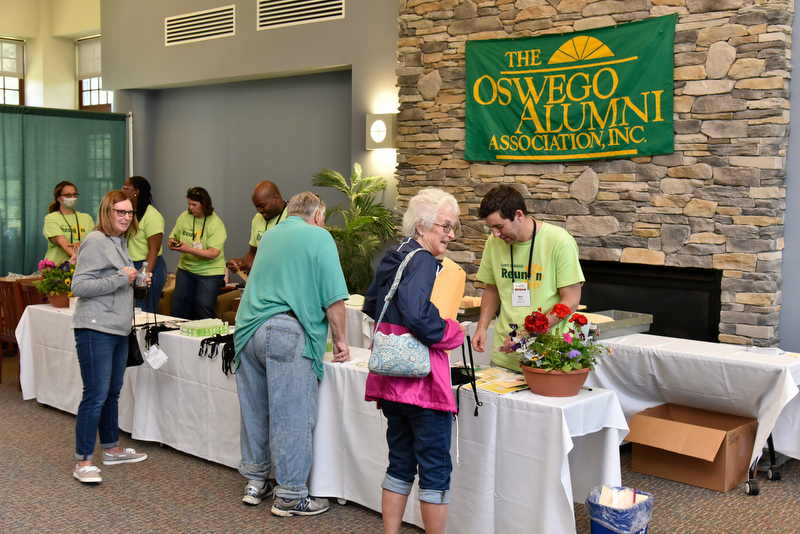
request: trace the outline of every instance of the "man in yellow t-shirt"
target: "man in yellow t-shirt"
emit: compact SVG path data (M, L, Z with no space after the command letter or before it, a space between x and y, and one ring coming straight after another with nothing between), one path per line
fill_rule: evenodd
M229 260L227 266L232 273L240 271L248 275L258 249L258 245L263 234L286 218L287 203L282 197L277 185L270 181L264 180L256 185L251 198L257 212L251 223L251 234L248 253L244 257Z
M519 371L519 360L514 353L509 351L509 324L522 325L526 316L539 308L549 317L551 329L561 320L551 312L555 304L561 303L576 311L580 302L582 285L585 280L580 266L577 242L563 228L536 220L528 215L522 195L511 186L501 185L490 190L481 202L478 215L484 219L493 234L487 240L476 279L487 284L482 297L480 316L472 343L474 350L484 352L488 326L500 306L500 312L495 325L492 346L492 364Z

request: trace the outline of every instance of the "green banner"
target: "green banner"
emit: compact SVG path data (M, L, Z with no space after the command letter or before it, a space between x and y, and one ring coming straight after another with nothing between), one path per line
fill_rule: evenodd
M540 162L630 157L670 153L674 152L673 111L673 65L674 33L677 15L669 15L619 25L572 33L517 39L471 41L466 44L466 138L465 159L476 161L533 161Z

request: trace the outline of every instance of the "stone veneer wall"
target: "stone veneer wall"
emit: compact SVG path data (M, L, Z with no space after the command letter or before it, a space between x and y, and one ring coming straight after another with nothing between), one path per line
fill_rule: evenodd
M453 193L461 204L463 235L451 244L447 256L461 264L468 274L468 294L474 294L482 286L475 278L488 230L476 214L483 194L498 183L516 184L524 194L530 212L538 218L564 227L577 239L582 259L723 270L720 341L765 346L778 344L789 109L790 48L794 1L786 0L401 0L399 13L398 80L400 101L396 208L402 213L410 197L423 187L437 186ZM472 162L463 160L465 132L465 41L470 40L522 37L581 30L668 14L678 12L675 41L674 102L675 153L667 155L614 160L536 164Z

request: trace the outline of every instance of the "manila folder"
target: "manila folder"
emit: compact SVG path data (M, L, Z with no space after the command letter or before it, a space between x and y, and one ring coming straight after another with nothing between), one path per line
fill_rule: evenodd
M432 290L431 301L437 308L442 318L456 319L461 301L465 291L466 273L461 267L451 260L445 257L442 261L443 269L437 276Z

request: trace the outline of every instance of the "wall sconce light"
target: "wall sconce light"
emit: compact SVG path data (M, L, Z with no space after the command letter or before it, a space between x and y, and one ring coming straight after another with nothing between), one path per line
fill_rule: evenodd
M395 148L397 124L396 123L397 114L367 114L366 119L366 149L371 150L378 149Z

